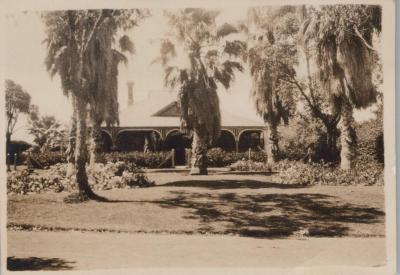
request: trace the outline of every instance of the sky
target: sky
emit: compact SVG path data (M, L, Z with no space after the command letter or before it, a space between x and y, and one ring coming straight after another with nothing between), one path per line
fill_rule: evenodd
M39 15L33 12L27 13L13 13L6 16L6 27L5 38L6 44L5 77L16 82L29 92L32 98L31 103L38 105L41 114L53 115L63 123L68 123L72 110L71 104L66 96L62 93L60 80L57 74L52 80L44 67L46 47L43 42L45 38L44 26ZM128 66L120 65L118 85L120 110L127 107L127 81L134 81L134 101L144 100L152 92L169 92L163 85L163 71L160 64L152 64L153 60L159 56L160 40L165 37L168 30L163 11L159 9L151 10L152 16L139 23L139 26L128 33L135 45L136 53L128 56ZM221 108L236 114L240 109L240 115L248 118L257 119L249 93L251 82L248 72L236 74L236 80L227 91L223 88L218 90ZM225 8L217 18L217 23L229 22L244 19L246 15L246 10L231 8ZM31 142L32 138L26 131L26 119L20 118L13 139L20 139ZM371 111L355 112L356 120L367 119L371 117Z

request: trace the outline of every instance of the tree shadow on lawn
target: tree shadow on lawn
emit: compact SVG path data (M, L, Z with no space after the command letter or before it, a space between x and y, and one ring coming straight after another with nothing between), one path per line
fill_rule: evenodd
M11 271L24 271L53 270L51 271L60 270L69 270L74 268L70 265L76 262L68 262L58 258L43 258L33 257L25 258L7 257L7 269Z
M190 210L190 216L183 217L189 219L200 219L201 226L197 232L206 233L219 233L264 238L281 238L299 234L318 237L341 237L349 234L350 224L370 224L383 222L385 213L376 208L371 208L345 203L339 203L335 197L321 194L282 194L238 195L234 193L215 194L199 193L192 193L181 191L171 191L174 197L165 197L158 202L162 208L186 208ZM306 233L300 233L306 229Z
M222 189L229 189L246 188L253 189L272 188L287 189L308 188L308 186L297 184L281 184L277 183L254 180L211 180L206 178L203 180L191 180L175 181L166 183L161 185L157 185L156 187L196 187L205 188L213 190Z

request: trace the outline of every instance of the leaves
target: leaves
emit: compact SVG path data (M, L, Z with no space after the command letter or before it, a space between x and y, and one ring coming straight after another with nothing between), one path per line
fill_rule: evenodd
M140 9L118 10L102 9L104 10L76 10L43 12L42 17L46 30L47 55L45 61L46 68L51 76L58 74L61 79L62 88L65 95L72 94L87 102L90 106L92 119L103 121L110 125L118 123L118 66L121 62L126 64L128 60L121 52L128 52L132 54L136 51L134 45L127 35L123 35L117 40L117 35L120 30L126 31L136 26L138 22L149 16L149 11ZM120 52L114 46L114 40L118 41Z
M241 54L239 51L243 45L237 41L230 44L223 39L238 31L234 26L226 23L218 27L215 22L219 12L210 10L189 8L172 12L165 13L172 30L170 37L161 41L160 56L156 61L161 63L164 68L164 85L168 87L179 87L178 102L181 108L181 118L182 130L186 132L195 130L203 134L202 138L210 145L218 138L220 130L220 119L219 102L217 92L217 82L221 83L225 88L229 88L230 84L233 80L235 71L243 71L242 65L236 60L231 60L232 55L237 57ZM178 50L180 54L180 59L188 62L179 62L176 58ZM225 42L228 46L225 52Z
M11 136L14 130L14 128L17 122L18 116L21 112L27 114L30 109L31 96L22 88L22 86L9 79L6 79L5 84L5 97L6 105L7 127L7 134Z
M307 44L314 46L316 50L316 54L315 58L319 67L321 80L329 93L338 96L347 96L357 108L368 106L376 100L376 90L373 84L372 77L372 73L374 65L373 58L373 50L371 50L372 36L380 33L381 10L381 6L363 5L333 5L331 6L323 6L318 10L309 8L306 22L304 22L302 32L303 36L302 40Z
M229 56L240 57L244 56L246 53L247 46L245 42L243 41L237 40L233 40L235 41L226 41L226 43L223 51L229 55Z
M120 39L119 41L120 47L122 51L122 52L126 51L132 54L136 53L135 52L135 48L134 44L131 40L127 35L123 35Z
M230 24L226 23L224 23L224 24L218 27L216 33L216 37L217 39L220 38L227 36L231 34L238 33L238 29L234 26Z

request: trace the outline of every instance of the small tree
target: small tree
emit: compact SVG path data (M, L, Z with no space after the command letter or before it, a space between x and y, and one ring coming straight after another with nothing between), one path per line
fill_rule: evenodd
M40 115L36 105L35 107L34 104L32 108L31 106L29 121L28 120L29 126L28 130L30 134L34 136L34 141L43 151L50 150L54 148L60 148L64 147L67 143L67 130L54 116Z
M20 85L11 80L7 79L5 82L6 102L6 115L7 119L6 140L7 151L8 153L12 134L14 133L15 126L18 120L19 114L27 114L29 113L31 97Z

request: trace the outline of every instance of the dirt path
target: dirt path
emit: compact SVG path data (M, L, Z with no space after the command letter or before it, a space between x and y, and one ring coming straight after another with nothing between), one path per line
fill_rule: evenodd
M45 269L49 270L131 268L158 268L162 267L175 268L195 267L214 268L220 267L231 268L239 267L246 268L259 268L263 267L274 268L288 268L300 266L342 266L346 265L368 267L382 267L385 263L385 238L370 238L366 239L356 238L312 238L305 240L287 240L277 239L273 240L224 236L202 236L133 234L62 232L8 232L8 254L15 270L22 264L30 264L31 269Z

